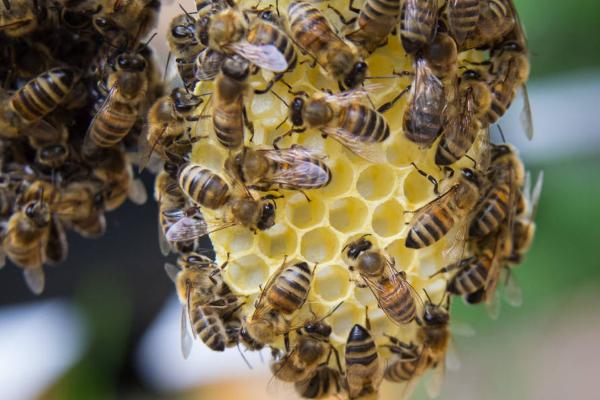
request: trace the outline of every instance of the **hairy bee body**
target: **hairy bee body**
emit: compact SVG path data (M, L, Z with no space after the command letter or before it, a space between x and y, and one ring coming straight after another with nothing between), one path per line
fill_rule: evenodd
M266 300L270 306L284 314L291 314L300 309L306 300L312 280L312 272L306 262L299 262L291 265L283 270L275 279L272 286L266 295Z
M438 15L437 4L437 0L406 0L403 5L401 19L400 30L402 43L404 48L407 53L413 54L432 41L435 35Z
M323 365L314 372L311 377L295 383L295 389L298 394L305 398L314 399L324 398L337 395L342 391L341 376L338 370Z
M337 118L337 126L351 133L357 140L365 142L382 142L388 138L390 133L389 126L383 116L371 108L360 104L353 104L340 108Z
M379 47L385 44L389 35L397 26L401 10L401 0L366 0L360 11L356 21L353 25L350 32L346 33L345 37L369 54L376 50Z
M185 163L179 168L178 175L178 180L179 186L184 193L197 204L212 209L217 209L226 204L230 196L230 191L229 186L222 178L211 171L197 164Z
M415 374L419 366L420 358L420 352L416 345L403 343L397 339L392 337L390 340L391 341L390 350L393 353L391 361L387 366L384 373L384 378L389 381L394 382L405 382L411 380Z
M484 249L480 254L463 259L444 268L445 271L450 271L457 270L448 281L447 286L447 291L451 294L460 296L467 295L474 293L483 288L486 283L489 271L494 261L494 253L489 249Z
M383 378L383 367L377 351L377 346L372 336L369 331L360 325L355 324L350 332L346 344L345 351L346 373L346 383L348 390L349 398L354 399L371 394L376 393Z
M514 28L517 22L511 6L511 0L488 0L486 1L479 1L479 10L477 24L473 29L469 24L470 30L461 44L461 49L469 49L487 47L494 45L502 41L504 37L510 33Z
M480 16L481 0L449 0L448 3L447 13L449 26L453 36L459 45L463 43L469 33L476 29Z
M259 14L258 18L254 19L250 25L246 35L246 40L250 43L257 46L272 45L276 47L279 52L283 55L288 66L287 71L293 70L297 64L297 54L293 43L273 15L272 11L264 11Z

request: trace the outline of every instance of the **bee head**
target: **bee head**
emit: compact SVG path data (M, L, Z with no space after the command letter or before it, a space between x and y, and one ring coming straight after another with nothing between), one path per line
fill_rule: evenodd
M197 106L201 104L204 101L198 97L191 94L187 92L184 88L179 87L174 89L171 93L171 97L176 111L184 115L189 113L196 109Z
M42 228L48 225L51 217L49 207L45 202L36 200L30 202L25 205L24 210L25 215L33 221L37 227Z
M256 227L260 230L265 230L271 228L275 223L275 218L276 206L274 202L270 201L267 201L262 204L261 209L260 217Z
M113 34L118 31L119 31L119 27L110 19L105 17L95 17L92 22L96 30L101 34L106 36L107 35Z
M344 79L344 84L346 88L353 88L357 86L364 81L368 69L368 65L363 60L357 62L353 65L352 70L348 73Z
M305 100L301 97L298 96L293 99L290 108L290 118L294 126L302 126L304 122L303 121L303 117L302 115L305 103Z
M183 43L187 42L191 39L195 39L194 36L194 31L192 26L187 24L177 24L172 27L170 32L173 39L178 42Z
M448 310L444 307L434 304L428 301L425 304L423 316L422 321L425 325L430 326L439 326L446 325L449 320L449 315Z
M248 61L238 55L234 55L226 58L221 68L222 73L226 76L234 80L242 82L249 76L250 70Z
M325 339L329 337L332 332L332 327L327 324L321 321L315 322L309 322L304 325L304 331L309 335Z
M259 18L265 21L272 22L276 22L277 20L277 18L275 14L272 10L268 9L260 12L259 11L258 18Z
M372 248L372 243L363 236L357 240L349 244L348 247L347 255L349 258L354 260L357 259L360 254Z
M477 71L472 69L467 69L467 70L463 72L462 77L463 79L470 80L481 80L482 77L480 72Z
M68 158L69 154L68 147L63 144L52 144L54 145L45 146L38 151L37 157L37 161L43 164L49 164L56 167L64 162Z
M491 158L493 162L497 160L513 153L513 152L510 146L505 144L500 144L502 145L497 145L493 146L491 151L492 153Z
M116 61L117 69L125 71L134 72L141 72L145 70L147 64L145 59L141 55L133 53L125 53L118 55Z
M461 175L468 181L473 183L478 186L481 184L480 175L475 171L469 168L462 168L461 171Z

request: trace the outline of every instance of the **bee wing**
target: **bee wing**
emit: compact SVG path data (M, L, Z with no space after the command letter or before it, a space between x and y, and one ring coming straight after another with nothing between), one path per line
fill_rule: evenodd
M165 235L162 225L159 218L158 223L158 241L160 250L162 255L166 256L170 253L172 249L171 245L166 238Z
M499 297L494 294L496 293L491 293L491 296L486 290L486 296L487 298L485 303L485 307L487 312L491 319L496 320L499 318L501 307L501 303Z
M443 109L441 103L446 103L438 101L441 98L445 98L444 93L444 86L442 82L433 72L424 59L421 58L417 60L414 94L413 100L416 106L409 108L409 110L413 109L424 110L434 110L441 113L442 109Z
M143 183L140 179L135 179L131 181L128 191L128 197L133 203L138 205L142 205L146 203L148 197L146 189Z
M180 318L181 340L181 348L182 354L184 359L187 359L190 355L193 343L193 340L189 332L188 325L188 317L187 306L183 305L181 309L182 309Z
M385 163L386 161L384 150L380 145L381 143L366 142L356 139L356 137L346 130L338 127L324 127L320 130L325 134L330 136L358 156L373 163Z
M302 188L310 188L324 185L328 183L331 177L330 170L325 167L306 160L306 158L317 159L321 159L325 157L321 155L316 156L317 152L312 152L300 146L292 146L291 148L279 150L262 150L263 154L269 159L275 162L289 166L286 168L282 168L268 177L268 182L279 184L283 184L291 187Z
M23 271L24 278L27 285L32 292L36 295L40 295L43 291L45 284L45 277L43 269L40 266L35 268L25 268Z
M403 20L405 25L405 30L411 32L421 32L423 29L423 21L433 21L437 20L436 16L437 12L437 0L406 0L406 4L404 10L404 16ZM433 35L433 31L430 34L430 40Z
M151 143L148 139L149 133L154 127L151 123L145 126L144 130L140 135L138 141L138 171L141 173L147 165L150 165L150 170L153 172L158 171L156 164L161 162L160 158L155 156L154 152L160 140L168 129L168 125L163 123L161 128L160 126L160 131L156 136L155 140Z
M521 86L521 91L523 99L523 107L520 114L520 121L526 135L529 140L532 140L534 133L533 120L531 107L528 92L526 85Z
M445 359L446 355L444 357L433 370L430 375L425 385L426 390L430 398L435 398L439 396L442 387L444 382L446 369L446 363Z
M520 307L523 301L522 296L522 291L512 272L508 269L505 269L504 288L503 292L504 298L507 302L509 304L514 307Z
M244 41L240 41L229 46L234 52L243 57L256 66L276 72L285 72L288 68L288 64L283 54L274 45L254 45Z
M269 291L271 287L274 283L276 279L284 269L286 266L287 256L285 256L282 263L273 274L269 277L256 302L256 306L255 315L259 315L267 309L263 303L264 295Z
M202 51L197 57L196 62L195 74L195 78L200 81L206 81L211 80L216 77L226 57L223 53L217 52L211 49L207 48Z
M325 96L325 100L329 102L333 102L341 106L345 106L353 103L357 101L365 100L369 93L375 92L380 89L385 88L385 84L365 84L360 87L357 87L353 89L338 93L329 94Z
M88 129L86 133L86 139L88 138L91 132L92 127L94 126L99 115L103 113L106 109L110 108L110 106L112 103L112 98L116 95L117 91L117 86L115 83L111 88L106 98L99 109L97 113L96 113L88 126Z
M207 235L210 232L207 224L203 217L197 218L183 217L170 226L165 235L167 240L171 242L179 242L193 240L199 237Z
M169 263L165 263L164 268L166 273L171 280L175 283L177 279L177 276L181 270L179 267L173 264Z
M533 221L537 212L538 207L543 185L544 176L544 172L542 169L538 174L531 196L529 200L529 218Z

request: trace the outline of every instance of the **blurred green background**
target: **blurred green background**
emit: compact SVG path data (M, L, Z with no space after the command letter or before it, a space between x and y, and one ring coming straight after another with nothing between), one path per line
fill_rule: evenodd
M571 130L559 133L552 138L552 151L523 152L531 171L544 170L546 178L537 219L537 234L533 248L522 265L514 271L524 294L523 307L513 308L504 302L499 320L491 320L482 307L472 308L459 301L454 302L453 318L474 328L477 334L471 338L456 337L456 345L463 367L457 372L448 371L446 388L440 399L539 399L598 398L596 376L600 371L600 350L596 340L600 327L600 256L600 163L596 115L591 115L585 120L573 121ZM74 300L87 326L87 349L83 357L42 394L40 398L63 399L159 398L175 396L152 391L140 380L135 367L135 346L172 291L172 285L163 273L154 235L156 209L153 204L143 209L130 206L110 216L109 237L92 243L71 237L71 254L68 263L50 272L47 291L43 298L66 297ZM571 77L585 73L591 84L600 84L600 48L593 44L600 35L600 2L593 0L570 2L555 0L515 1L529 38L532 55L531 87L539 86L538 99L549 93L560 96L560 87L565 87L563 102L577 108L576 92L569 91ZM14 268L6 268L0 276L0 304L7 306L32 299L22 283L20 273ZM535 100L532 105L537 119L569 120L570 114L537 109ZM560 152L561 143L568 144L577 129L590 133L579 146L563 146L567 151ZM538 130L533 145L543 146L551 140ZM215 392L201 390L198 398L212 400ZM174 397L197 397L191 392ZM88 254L105 254L102 260ZM416 398L426 398L421 388ZM124 260L123 254L133 255L132 259ZM146 176L146 182L150 188L151 178ZM397 395L386 390L393 399ZM173 10L174 4L163 8Z

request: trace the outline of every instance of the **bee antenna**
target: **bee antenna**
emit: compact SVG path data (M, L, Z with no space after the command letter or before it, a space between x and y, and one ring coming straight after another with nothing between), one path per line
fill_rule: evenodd
M182 3L178 3L179 8L183 11L186 16L192 21L190 22L195 22L195 20L191 15L181 4Z
M288 103L277 93L273 90L271 90L271 93L276 97L287 107L289 107ZM280 124L277 128L282 125ZM287 121L287 116L286 119ZM285 120L284 121L285 123Z
M142 45L138 51L139 52L145 48L147 48L151 41L157 36L157 32L154 32L148 40Z
M496 125L501 137L503 143L506 143L506 139L504 135L503 131L500 125L501 124L498 124Z
M425 294L426 297L429 303L433 304L432 300L427 291L424 287L423 289L422 289Z
M240 346L239 345L239 341L238 343L237 341L236 346L240 355L246 364L249 368L251 370L253 369L252 365L249 362L241 350Z
M163 76L163 85L166 80L169 65L172 53L169 50L166 63ZM185 89L187 92L187 87Z
M476 169L477 169L477 161L472 157L467 154L464 156L473 162L473 168Z

